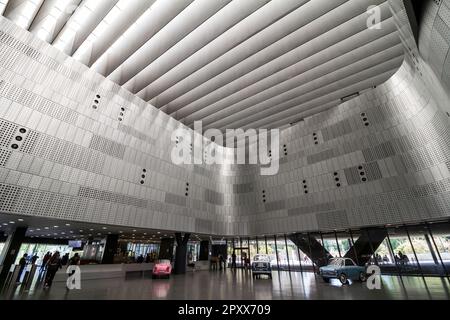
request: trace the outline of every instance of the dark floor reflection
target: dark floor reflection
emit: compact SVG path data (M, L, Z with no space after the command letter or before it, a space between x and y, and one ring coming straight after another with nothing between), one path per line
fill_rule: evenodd
M383 276L381 290L369 290L365 284L356 282L343 286L336 280L332 280L330 284L325 283L313 273L285 272L273 272L273 279L252 279L251 272L244 270L228 270L224 272L211 272L207 271L191 272L184 275L174 275L169 279L152 280L148 275L123 279L111 279L82 281L82 290L67 290L64 282L56 282L50 290L43 290L41 286L35 285L28 290L13 286L2 293L1 299L212 299L216 300L239 299L450 299L448 279L436 277L423 278L419 277L409 277Z

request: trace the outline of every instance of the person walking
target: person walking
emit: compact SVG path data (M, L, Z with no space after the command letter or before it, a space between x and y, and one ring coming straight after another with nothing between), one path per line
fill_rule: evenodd
M25 253L19 261L19 271L18 276L16 282L18 284L22 283L20 282L21 276L25 268L27 263L27 259L28 255Z
M58 270L58 269L62 268L60 254L57 250L48 261L47 266L47 273L45 278L44 287L44 288L48 288L51 287L52 283L53 280Z

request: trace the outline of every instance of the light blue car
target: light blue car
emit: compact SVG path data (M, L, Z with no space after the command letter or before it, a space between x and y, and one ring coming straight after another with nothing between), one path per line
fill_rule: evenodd
M348 258L336 258L332 259L328 265L319 268L319 273L322 277L325 282L329 282L333 278L339 279L342 284L347 284L349 279L352 280L358 280L362 282L366 281L367 277L366 268L361 266L356 265L352 259Z

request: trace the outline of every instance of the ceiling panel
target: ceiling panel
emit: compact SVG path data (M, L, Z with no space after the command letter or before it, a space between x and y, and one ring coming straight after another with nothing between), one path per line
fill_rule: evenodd
M302 118L338 105L343 97L372 87L384 82L400 67L404 54L389 5L386 0L134 0L0 0L0 13L41 38L185 124L192 127L195 121L202 120L204 129L211 128L225 129L234 128L284 127ZM367 22L370 18L368 7L378 5L381 20L378 28L368 28Z

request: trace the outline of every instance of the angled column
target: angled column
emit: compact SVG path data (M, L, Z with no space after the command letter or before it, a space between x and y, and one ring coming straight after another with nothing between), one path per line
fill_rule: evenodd
M12 264L14 264L26 234L27 227L17 227L8 237L6 241L2 252L0 258L0 263L3 267L0 273L0 288L2 288L5 281L7 277Z
M189 233L185 233L183 238L182 233L175 233L175 237L177 244L176 250L176 254L174 266L174 273L177 274L182 274L186 273L186 267L187 261L186 263L187 253L187 245L190 235Z
M290 239L303 253L307 255L312 262L318 267L326 265L328 261L332 256L312 235L308 234L295 234L289 236Z
M358 264L362 266L365 265L373 254L378 248L387 236L387 231L383 228L372 228L361 230L361 234L359 238L355 241L354 246L350 248L344 257L350 258Z

